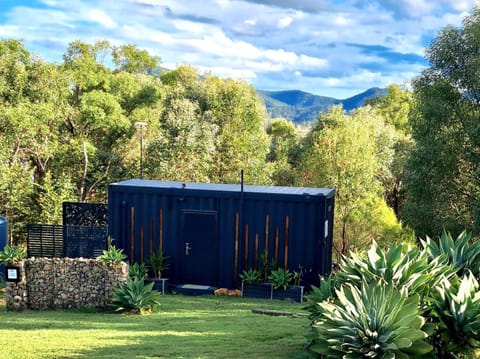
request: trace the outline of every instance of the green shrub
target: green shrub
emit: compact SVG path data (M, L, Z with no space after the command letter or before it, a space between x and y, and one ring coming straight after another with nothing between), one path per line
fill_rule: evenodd
M261 271L251 268L247 270L244 270L240 276L240 277L245 283L250 285L260 283L262 278L262 275Z
M313 324L315 338L308 349L329 358L398 358L421 357L432 350L432 346L425 342L427 335L422 329L425 321L423 317L419 315L417 306L419 298L417 294L406 298L393 285L364 283L359 290L354 284L343 285L336 293L338 299L332 303L326 301L319 304L323 309L321 314Z
M275 270L272 270L269 276L268 275L268 279L272 284L274 289L276 289L283 288L285 291L293 279L293 274L287 269L279 268Z
M113 264L118 263L122 261L128 257L123 253L123 249L117 249L114 245L110 245L107 250L103 250L103 251L102 255L98 256L97 259L99 261L105 263Z
M9 264L20 261L26 258L27 257L27 253L26 248L20 245L12 246L6 245L3 250L3 251L0 252L0 263L5 264Z
M455 240L450 233L443 231L442 235L437 242L428 237L424 240L420 240L421 243L430 260L439 259L442 263L453 266L459 276L463 276L467 271L471 271L477 278L480 276L480 241L472 242L471 235L464 231Z
M446 279L435 289L433 306L431 315L436 325L435 333L432 337L432 342L436 349L437 357L446 358L453 358L458 357L458 354L472 354L473 350L480 347L480 293L479 284L472 273L468 273L460 280L454 280L450 281Z
M147 278L148 274L148 270L144 263L141 264L135 263L133 265L129 266L129 268L128 277L132 279L133 280L144 280Z
M128 277L127 281L118 287L115 292L112 299L112 306L118 311L123 311L140 314L148 313L156 310L160 304L159 299L159 293L153 290L154 283L145 284L143 280L134 280Z
M169 257L164 255L162 250L157 251L159 252L155 252L151 254L147 262L148 264L152 269L154 273L155 278L161 278L162 271L163 271L169 267L169 262L168 264Z

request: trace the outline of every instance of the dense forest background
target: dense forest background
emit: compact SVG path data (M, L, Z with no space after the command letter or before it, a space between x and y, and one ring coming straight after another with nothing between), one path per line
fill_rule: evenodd
M143 177L152 179L225 183L238 183L241 168L248 184L320 187L334 187L336 191L335 250L337 254L363 248L374 239L383 245L414 240L427 235L436 236L444 229L455 233L465 229L478 235L480 211L480 79L480 15L478 10L465 19L463 28L448 28L439 33L426 53L431 65L413 80L411 90L392 84L386 94L353 111L347 111L341 106L332 106L309 125L298 125L281 118L269 118L265 105L256 91L245 82L199 74L195 68L185 65L168 72L160 68L161 60L134 45L114 46L105 41L90 44L79 41L70 44L61 63L50 63L29 52L20 41L8 39L0 41L0 213L9 220L13 241L24 239L26 223L60 223L62 201L105 202L108 183L139 176L139 144L141 135L144 149ZM135 123L146 122L146 127L141 129Z

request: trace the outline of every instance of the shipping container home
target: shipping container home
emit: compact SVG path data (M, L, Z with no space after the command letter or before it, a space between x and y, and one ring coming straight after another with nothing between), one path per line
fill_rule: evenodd
M318 275L330 273L332 263L332 241L334 210L334 190L330 189L217 184L186 183L134 179L109 185L108 193L109 233L118 247L123 248L131 263L147 262L150 253L162 248L164 254L170 257L170 266L165 274L173 284L198 284L218 287L237 288L241 285L239 275L244 269L262 267L262 255L279 266L295 271L304 270L303 285L318 284Z

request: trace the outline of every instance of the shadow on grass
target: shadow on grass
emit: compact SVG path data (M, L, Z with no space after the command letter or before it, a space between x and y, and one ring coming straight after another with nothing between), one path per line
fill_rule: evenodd
M266 316L251 313L251 308L261 306L265 308L300 312L302 307L291 304L230 298L207 297L205 298L177 296L162 296L162 305L159 313L146 316L76 311L27 311L19 313L9 312L0 313L1 329L8 333L21 331L24 340L38 341L42 350L36 351L36 358L58 357L133 358L311 358L304 350L305 341L304 337L308 330L308 322L307 318L275 317ZM11 357L28 357L28 353L22 353L19 349L23 344L19 344ZM52 352L49 346L56 348L56 352Z

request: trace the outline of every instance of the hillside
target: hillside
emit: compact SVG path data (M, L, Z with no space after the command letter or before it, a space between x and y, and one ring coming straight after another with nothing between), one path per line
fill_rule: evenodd
M346 99L337 99L330 97L320 96L297 90L283 91L257 91L262 98L265 104L271 118L282 117L297 123L315 121L318 117L319 113L327 111L330 106L337 105L342 105L345 110L349 111L362 106L365 104L365 100L370 99L376 96L382 96L386 94L386 89L376 88L371 88L361 93Z

